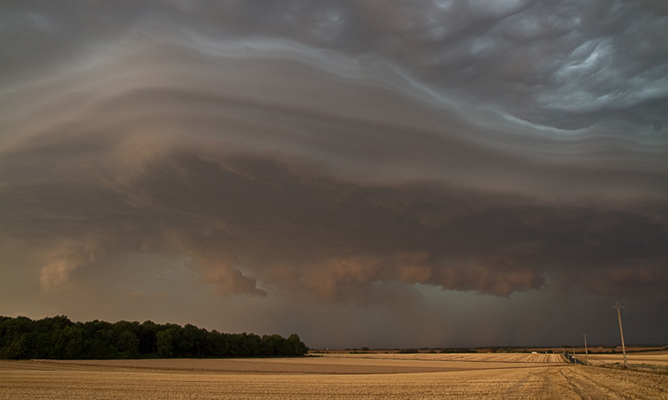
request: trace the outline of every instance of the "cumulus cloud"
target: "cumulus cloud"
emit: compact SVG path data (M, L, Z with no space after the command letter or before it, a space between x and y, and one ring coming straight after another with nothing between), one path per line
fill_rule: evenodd
M32 262L36 283L44 293L63 293L104 271L102 255L155 254L185 262L194 283L225 299L304 298L323 304L395 304L390 298L414 298L413 286L505 297L557 288L606 297L625 296L651 302L665 300L668 230L666 79L666 10L653 2L440 1L379 3L372 1L156 1L117 4L103 1L66 3L76 14L47 2L5 2L0 20L0 237L39 250L39 262ZM157 292L133 287L133 298L150 299Z

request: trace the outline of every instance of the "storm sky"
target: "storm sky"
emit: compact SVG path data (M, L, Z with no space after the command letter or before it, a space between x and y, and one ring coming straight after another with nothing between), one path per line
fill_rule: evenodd
M668 334L668 98L668 6L665 1L409 0L233 0L55 1L3 0L0 13L0 315L36 318L64 314L74 320L130 320L185 323L226 332L298 334L310 348L429 347L580 344L585 331L590 344L617 344L619 339L615 301L622 301L626 343L665 343Z

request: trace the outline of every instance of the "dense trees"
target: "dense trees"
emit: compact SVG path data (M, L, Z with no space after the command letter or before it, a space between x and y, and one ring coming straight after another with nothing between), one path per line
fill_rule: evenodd
M70 321L65 315L35 320L24 317L13 318L0 316L0 359L93 359L166 357L245 357L304 356L308 349L295 333L286 339L278 335L228 334L198 328L189 324L182 327L175 324L160 325L149 321L142 323L136 322L120 321L113 324L96 320L83 323Z

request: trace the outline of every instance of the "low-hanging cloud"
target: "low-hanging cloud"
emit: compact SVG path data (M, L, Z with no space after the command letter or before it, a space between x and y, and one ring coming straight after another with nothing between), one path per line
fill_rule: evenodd
M650 197L643 204L616 204L613 198L604 209L585 200L571 200L566 204L540 197L475 189L434 181L387 183L357 182L317 172L322 166L296 158L231 152L219 139L202 147L174 139L175 147L144 144L133 134L130 145L119 141L105 154L94 148L96 161L91 163L87 137L69 143L68 149L81 149L58 156L50 146L50 157L44 156L41 144L16 157L36 171L20 165L7 169L25 177L23 183L5 186L6 210L14 210L16 217L7 221L6 230L23 229L35 234L83 241L92 234L98 244L107 242L118 250L167 252L193 258L192 267L202 272L203 281L217 286L218 294L267 294L262 284L275 285L280 289L304 291L333 300L346 299L347 290L383 281L430 284L451 290L475 291L503 296L519 291L541 288L547 275L579 276L584 286L600 293L602 289L587 282L606 275L608 280L607 294L626 294L620 271L631 269L635 259L644 259L640 271L656 271L635 284L657 290L643 294L659 296L666 277L662 272L665 259L665 205ZM57 278L74 268L57 269L49 264L42 273ZM52 171L49 183L40 182L43 167ZM21 199L37 199L38 209ZM110 138L94 143L114 143Z

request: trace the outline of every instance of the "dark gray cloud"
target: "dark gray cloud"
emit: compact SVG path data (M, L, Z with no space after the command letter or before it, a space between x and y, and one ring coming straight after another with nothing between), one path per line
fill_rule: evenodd
M474 340L508 344L527 339L506 322L475 324L465 316L489 313L488 297L499 303L539 299L550 310L562 296L596 299L596 305L621 297L660 313L668 284L668 154L666 108L668 11L659 2L423 1L297 1L162 1L5 2L0 13L0 206L0 269L22 291L8 290L0 300L0 313L41 313L49 311L99 318L90 298L100 302L98 312L129 319L127 308L142 310L135 318L170 318L160 307L173 307L172 319L189 318L184 304L202 308L202 321L219 307L234 315L226 327L304 328L318 344L332 327L317 316L318 310L354 315L335 344L353 341L354 326L369 318L381 326L399 326L406 317L425 330L400 329L396 341L438 344L437 333L447 329L428 320L446 309L461 324L481 332ZM471 310L457 312L433 299L432 287L450 293L466 293ZM301 315L287 323L262 317L269 308L282 317L293 307ZM451 330L442 340L475 345ZM506 315L517 326L521 306ZM566 340L566 336L544 333L544 340ZM654 332L659 338L668 328L655 323ZM308 328L308 321L322 323L322 329ZM392 346L392 337L377 341ZM370 328L368 340L379 333Z
M239 38L288 38L313 48L331 49L350 55L374 54L388 60L425 83L440 95L475 103L532 123L569 130L586 128L604 121L630 119L640 125L638 129L651 133L653 128L667 126L663 111L668 90L665 36L668 32L665 7L651 0L634 2L593 0L584 2L504 1L453 2L449 1L398 1L387 3L371 1L323 1L317 2L271 0L255 2L176 1L148 2L67 2L56 5L42 2L8 2L3 13L3 37L4 76L9 79L29 73L27 67L38 67L96 52L115 41L140 40L158 36L189 40L198 35L217 41Z

